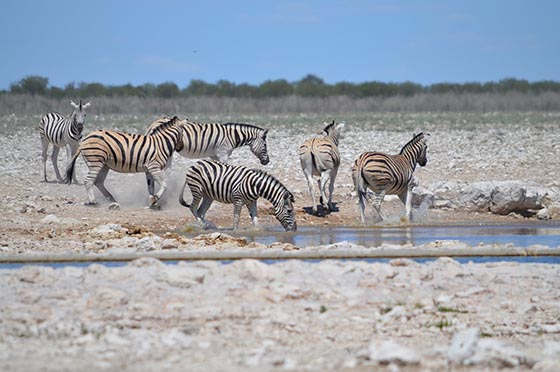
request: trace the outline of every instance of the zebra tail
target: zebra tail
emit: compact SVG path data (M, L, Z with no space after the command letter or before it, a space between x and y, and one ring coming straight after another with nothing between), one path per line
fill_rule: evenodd
M72 181L74 173L75 163L81 151L79 149L74 155L69 164L66 170L66 174L65 176L64 183L65 183L69 185L73 182Z
M184 193L185 189L187 186L187 180L185 177L185 181L181 190L179 194L179 203L183 206L189 208L190 208L190 205L185 202L184 197Z
M366 195L367 193L367 187L362 172L363 171L356 166L355 165L355 169L352 170L352 177L354 185L354 191L359 194L362 195Z

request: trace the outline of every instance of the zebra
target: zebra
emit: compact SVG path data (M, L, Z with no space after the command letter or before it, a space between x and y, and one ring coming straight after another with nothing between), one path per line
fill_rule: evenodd
M307 140L300 146L299 155L302 170L308 182L309 192L312 196L313 206L312 208L313 214L317 214L317 207L313 184L313 176L319 176L318 185L320 193L320 203L323 209L326 208L324 204L327 199L326 192L326 186L329 182L329 193L327 207L328 211L333 211L334 207L332 200L335 179L337 175L340 162L340 155L338 145L340 132L345 124L341 123L335 125L334 119L333 122L325 127L322 132L323 137L315 137Z
M94 184L111 203L110 209L118 209L119 205L104 186L104 181L110 169L124 173L135 173L144 172L151 175L161 186L157 194L149 194L149 207L153 209L159 208L158 201L167 188L164 176L164 167L174 152L182 149L182 136L181 129L178 124L180 121L176 116L170 119L166 117L160 118L149 135L128 134L123 132L104 130L94 131L84 138L66 171L65 183L71 183L74 167L77 157L81 153L89 169L85 184L88 195L87 205L95 205L96 201L93 191Z
M373 206L382 220L386 218L381 210L381 204L385 195L397 195L404 205L407 220L411 221L411 210L412 188L419 183L413 175L416 165L425 166L427 162L427 147L426 138L429 134L420 133L405 145L397 155L389 155L379 152L364 152L356 159L352 168L352 177L355 189L358 195L361 218L362 223L365 224L365 198L372 200L368 194L368 187L374 194Z
M44 182L48 182L47 176L46 165L47 155L49 144L53 143L53 151L51 157L52 162L58 181L63 183L63 179L59 171L57 161L60 148L65 146L68 160L73 156L77 149L81 138L86 114L85 109L91 105L90 102L83 104L81 99L78 105L71 100L70 103L74 108L70 116L66 118L57 112L49 113L42 117L39 125L39 129L42 145L42 158ZM77 183L77 179L73 180Z
M204 216L214 200L224 203L234 205L234 215L233 230L238 228L240 213L243 205L247 206L254 226L258 226L257 211L257 198L262 197L270 201L274 207L274 215L286 231L296 231L297 228L293 204L294 198L291 192L277 179L263 171L242 166L235 166L209 159L199 161L189 168L186 174L185 182L179 196L179 204L189 208L196 219L208 227ZM191 192L193 199L190 205L184 201L184 192L187 184Z
M181 122L181 126L183 135L183 147L180 153L182 156L193 159L209 157L226 164L234 149L248 145L253 154L259 159L262 165L266 165L270 162L267 147L267 136L268 130L253 125L240 123L207 123L205 124L193 122L186 119ZM147 174L147 184L149 193L153 195L155 185L151 176ZM145 134L149 134L152 130L152 123Z

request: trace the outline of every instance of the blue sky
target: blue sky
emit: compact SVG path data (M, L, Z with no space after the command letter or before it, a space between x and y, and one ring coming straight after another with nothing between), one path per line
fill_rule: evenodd
M357 0L335 1L257 1L102 0L80 1L54 0L1 0L0 5L0 43L2 50L0 66L0 89L5 89L25 76L36 75L48 77L51 85L62 87L70 82L98 82L111 85L174 82L182 89L194 78L213 83L221 79L239 83L259 84L270 79L298 80L311 72L329 83L373 81L394 82L411 81L426 85L441 82L494 81L509 77L530 80L560 80L560 30L557 19L560 13L560 1L475 0L463 1L363 1Z

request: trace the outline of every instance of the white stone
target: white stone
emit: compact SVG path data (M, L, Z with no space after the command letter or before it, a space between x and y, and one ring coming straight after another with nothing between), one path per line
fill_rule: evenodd
M373 340L368 347L370 360L371 360L380 364L389 364L393 363L399 365L415 365L420 363L420 356L417 351L406 346L401 345L391 340L385 340L381 341L377 340Z
M53 214L49 214L40 220L41 223L48 224L58 224L62 221L57 216Z
M451 363L462 364L466 359L471 357L475 353L476 346L480 336L480 330L477 328L469 328L456 333L455 333L451 341L451 343L447 353L447 358Z

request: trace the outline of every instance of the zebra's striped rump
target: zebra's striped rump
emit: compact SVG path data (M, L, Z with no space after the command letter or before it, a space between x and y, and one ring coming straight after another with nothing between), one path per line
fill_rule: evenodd
M202 222L208 209L214 200L228 204L234 204L234 230L238 227L240 211L243 205L247 206L255 226L257 222L257 198L262 197L270 201L274 207L274 215L287 231L295 231L297 227L295 219L295 212L293 206L294 198L291 192L282 185L277 179L263 171L252 169L242 166L234 166L212 160L200 160L187 171L184 185L179 197L180 204L189 208L195 217ZM185 202L183 194L188 184L193 199L190 205Z
M313 201L313 212L317 213L317 207L314 190L313 181L314 176L320 177L319 183L320 199L320 203L324 208L324 204L327 200L326 189L327 182L329 185L329 193L327 205L328 210L333 211L332 196L335 180L340 164L340 155L338 147L339 134L345 123L340 123L336 125L334 121L323 129L323 136L319 137L314 137L307 140L300 146L299 153L300 163L305 176L306 176L310 193Z
M74 171L74 166L77 156L81 153L89 169L88 175L85 182L90 204L95 204L95 198L91 187L95 184L109 201L115 202L114 197L104 188L103 183L109 169L124 173L133 173L144 172L151 175L161 186L157 195L150 195L150 207L157 207L157 201L166 189L163 170L173 152L182 148L182 134L179 125L179 119L175 117L171 119L165 117L157 120L157 124L150 135L140 135L108 130L100 130L90 133L82 142L67 171L66 182L69 183Z
M368 198L367 191L369 189L375 194L374 206L382 220L384 217L380 210L381 203L385 195L398 195L401 200L405 203L407 216L410 220L411 212L411 190L417 183L413 176L416 164L423 166L427 165L427 151L426 136L423 132L417 135L401 149L400 153L396 155L390 155L379 152L364 152L356 159L352 168L352 177L355 189L358 195L362 222L365 222L364 210L365 206L364 201Z

